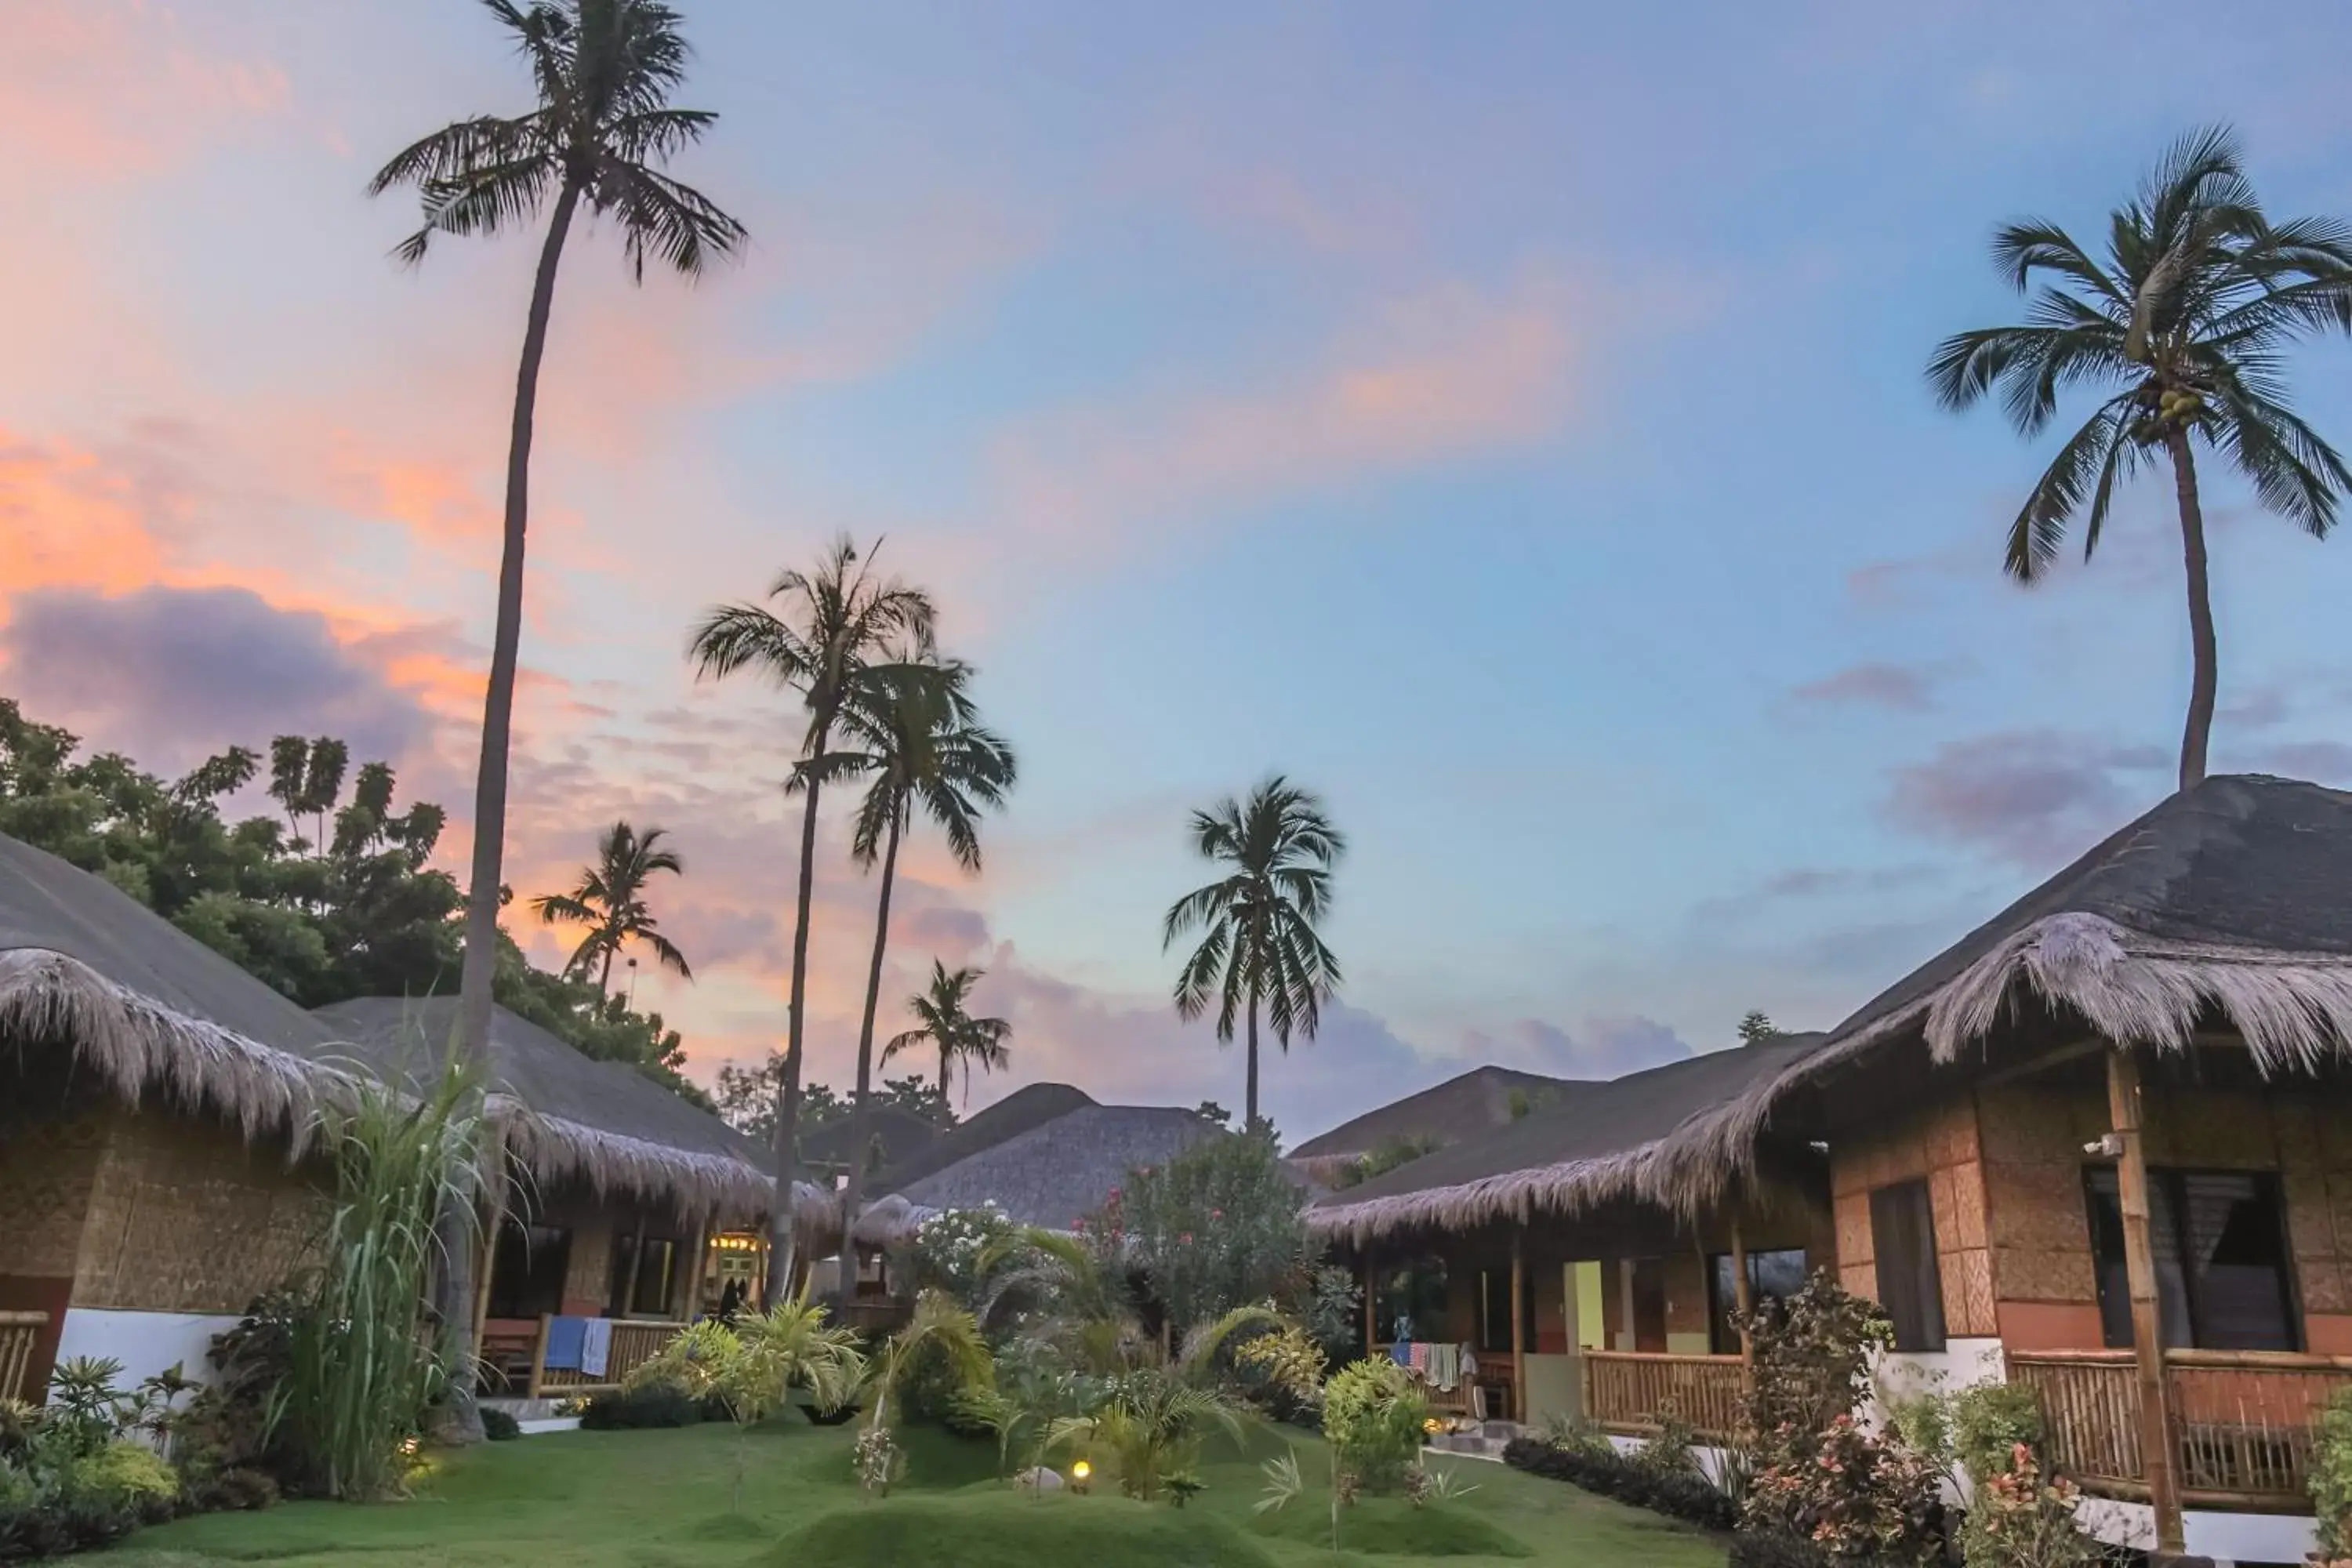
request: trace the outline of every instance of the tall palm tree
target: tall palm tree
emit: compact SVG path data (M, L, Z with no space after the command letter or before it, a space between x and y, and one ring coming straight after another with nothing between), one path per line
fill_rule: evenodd
M884 650L907 644L917 660L930 657L935 611L927 593L876 574L845 535L830 546L814 570L782 572L767 595L783 610L782 615L759 605L721 605L708 613L694 632L690 650L700 675L720 679L750 669L802 696L807 718L800 755L803 763L827 756L835 727L863 682L873 679ZM768 1305L782 1300L793 1273L793 1189L797 1167L797 1126L801 1091L808 943L818 813L824 778L818 770L801 781L803 807L784 1066L778 1089L775 1149L778 1198L772 1214Z
M1012 1025L1003 1018L971 1016L969 1010L970 993L986 971L969 965L950 973L937 958L928 991L910 997L907 1004L918 1025L887 1041L882 1058L885 1065L902 1053L920 1048L937 1049L940 1059L940 1091L944 1100L958 1060L965 1064L967 1095L971 1067L990 1073L1009 1064Z
M539 102L518 116L472 116L435 132L395 155L370 181L369 195L414 184L421 195L423 225L395 250L404 263L420 264L436 234L497 236L549 214L528 307L510 426L494 634L478 765L457 1048L473 1062L486 1059L496 963L512 706L521 625L529 462L538 384L559 262L580 205L613 223L639 281L649 256L690 279L739 247L747 235L742 224L658 167L705 133L716 115L670 106L690 56L675 10L651 0L483 0L529 65ZM443 1323L471 1325L471 1248L462 1238L463 1215L445 1215L439 1308ZM478 1427L468 1392L461 1389L455 1414L466 1436Z
M876 929L859 1037L850 1147L859 1151L868 1147L874 1027L888 932L896 863L902 838L917 809L942 827L957 862L973 875L982 865L978 826L982 812L1001 806L1018 775L1014 756L1003 739L979 724L967 690L971 668L960 662L931 663L909 659L868 672L857 700L844 710L843 724L851 746L820 760L817 765L837 776L862 776L870 780L854 822L852 857L863 869L881 866ZM866 1162L853 1159L842 1201L845 1222L853 1226L861 1207ZM845 1300L855 1280L845 1266L841 1281Z
M1329 907L1331 871L1345 851L1345 838L1332 825L1319 798L1276 775L1259 784L1244 802L1230 798L1194 815L1190 827L1194 847L1203 858L1230 868L1225 876L1188 894L1170 908L1163 923L1163 949L1195 929L1204 933L1181 972L1173 994L1179 1016L1190 1021L1216 1005L1216 1037L1230 1043L1239 1020L1245 1019L1247 1058L1245 1128L1259 1128L1259 1017L1261 1010L1286 1052L1294 1033L1311 1039L1318 1030L1321 1003L1334 994L1341 978L1339 963L1314 929Z
M2006 569L2020 583L2034 583L2055 559L2073 518L2084 513L2085 559L2096 547L2117 485L2162 455L2172 470L2186 567L2194 672L2179 773L2183 790L2203 779L2218 686L2218 664L2195 448L2200 442L2236 466L2264 506L2319 538L2330 531L2352 474L2336 450L2288 406L2279 352L2304 333L2352 330L2352 227L2323 217L2272 222L2261 209L2231 132L2212 128L2189 135L2168 151L2137 198L2112 213L2104 258L2095 258L2058 226L2037 218L2006 225L1993 238L1995 265L2022 294L2042 279L2025 324L1964 331L1943 342L1927 373L1943 405L1961 411L1999 386L2007 415L2022 435L2038 434L2054 415L2060 389L2086 382L2112 391L2061 447L2010 528Z
M600 1003L608 996L611 966L623 946L639 940L652 949L659 963L689 981L693 976L684 954L662 933L643 896L651 879L658 873L684 874L682 859L675 850L660 846L667 830L652 826L640 837L625 820L619 820L599 836L597 864L582 868L579 882L570 893L541 896L532 904L544 924L579 923L591 927L566 963L567 973L583 975L595 964Z

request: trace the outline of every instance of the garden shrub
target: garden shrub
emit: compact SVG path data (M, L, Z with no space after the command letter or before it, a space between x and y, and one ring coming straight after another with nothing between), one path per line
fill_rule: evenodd
M653 1381L591 1397L580 1412L583 1429L607 1430L680 1427L699 1423L704 1417L700 1399L676 1383Z
M1518 1438L1506 1446L1504 1462L1525 1472L1569 1482L1595 1493L1714 1530L1729 1531L1738 1523L1738 1506L1694 1467L1685 1470L1659 1469L1618 1454L1605 1440L1596 1446L1559 1447L1542 1439Z
M1268 1300L1305 1278L1317 1251L1305 1228L1302 1199L1269 1137L1245 1134L1207 1139L1160 1166L1134 1169L1101 1216L1104 1229L1123 1230L1129 1254L1150 1283L1150 1295L1164 1307L1180 1331L1189 1331L1245 1304Z
M1849 1414L1842 1414L1808 1452L1793 1452L1758 1469L1741 1515L1744 1527L1790 1531L1810 1539L1835 1557L1909 1561L1920 1559L1938 1533L1940 1475L1926 1458L1897 1440L1867 1433Z
M2352 1389L2338 1390L2318 1418L2311 1462L2309 1489L2317 1519L2320 1559L2336 1564L2352 1558Z
M990 1201L978 1209L948 1209L923 1222L917 1230L912 1252L918 1288L941 1290L968 1310L978 1311L984 1304L989 1282L987 1258L1000 1255L1018 1227Z
M513 1440L520 1437L521 1434L519 1421L513 1415L505 1410L485 1405L478 1411L486 1439L494 1442Z
M2022 1439L2013 1444L2001 1468L1979 1474L1961 1538L1966 1568L2089 1568L2103 1558L2103 1549L2079 1530L2074 1514L2080 1492L2064 1478L2044 1478L2032 1448Z
M1951 1401L1950 1433L1952 1455L1967 1475L1976 1481L2013 1470L2015 1451L2021 1446L2037 1455L2047 1434L2039 1398L2033 1388L2024 1384L1988 1383L1963 1389Z
M1426 1400L1403 1370L1386 1359L1368 1359L1341 1369L1324 1388L1323 1431L1338 1454L1339 1465L1361 1491L1377 1494L1401 1489L1407 1471L1417 1460L1425 1436Z
M1663 1474L1702 1474L1696 1457L1695 1435L1686 1423L1669 1417L1662 1423L1659 1431L1638 1447L1630 1461L1642 1468Z

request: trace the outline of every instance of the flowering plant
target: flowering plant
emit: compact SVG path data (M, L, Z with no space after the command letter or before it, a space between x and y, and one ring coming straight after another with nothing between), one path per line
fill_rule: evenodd
M1015 1226L991 1200L980 1208L946 1210L926 1221L916 1230L915 1257L919 1281L924 1288L941 1289L967 1309L976 1308L986 1287L985 1263L992 1248L1013 1235Z

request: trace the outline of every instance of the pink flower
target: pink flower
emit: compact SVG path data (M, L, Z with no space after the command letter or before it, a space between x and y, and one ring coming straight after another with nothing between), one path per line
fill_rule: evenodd
M1213 1209L1211 1215L1213 1220L1222 1220L1224 1216L1223 1209Z
M1181 1245L1190 1245L1193 1238L1190 1232L1180 1233L1178 1239Z

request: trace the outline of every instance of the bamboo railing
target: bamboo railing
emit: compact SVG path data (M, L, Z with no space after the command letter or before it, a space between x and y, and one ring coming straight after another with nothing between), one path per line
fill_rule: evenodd
M51 1319L44 1311L0 1310L0 1398L13 1398L37 1404L46 1390L32 1386L32 1366L37 1345Z
M549 1369L544 1364L551 1317L542 1315L526 1397L534 1398L577 1395L608 1392L621 1387L634 1372L652 1359L688 1325L675 1321L614 1321L605 1369L601 1375L567 1369Z
M1677 1419L1701 1437L1727 1440L1739 1425L1744 1388L1744 1363L1739 1356L1643 1353L1587 1350L1581 1354L1585 1417L1606 1430L1630 1434L1654 1434L1669 1419Z
M2165 1368L2170 1395L2174 1459L2185 1501L2210 1507L2298 1510L2305 1505L2315 1419L2335 1392L2352 1385L2352 1359L2284 1353L2179 1350L2166 1352ZM2011 1378L2035 1388L2042 1404L2052 1465L2093 1492L2128 1498L2146 1494L2147 1475L2139 1447L2140 1406L2133 1352L2126 1351L2012 1352L2008 1359Z

